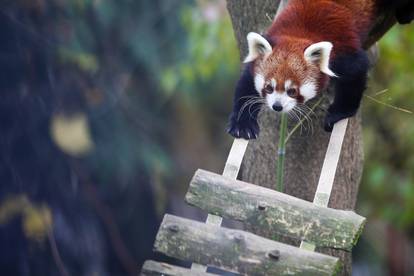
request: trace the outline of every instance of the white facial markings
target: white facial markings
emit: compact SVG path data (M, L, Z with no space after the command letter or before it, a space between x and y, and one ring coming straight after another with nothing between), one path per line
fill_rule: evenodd
M272 109L274 104L276 103L280 103L282 105L283 109L282 111L284 112L288 112L294 108L296 104L296 100L290 97L284 92L282 93L274 92L271 94L266 95L266 98L268 106Z
M286 80L284 85L285 91L281 92L275 92L267 96L267 103L270 108L277 102L281 104L283 108L283 112L288 112L294 108L297 104L297 100L293 98L288 96L286 92L289 88L297 88L291 80ZM305 102L313 98L317 95L317 88L314 82L308 81L303 84L303 85L299 87L299 92L303 97Z
M304 102L305 102L315 97L317 93L316 89L316 85L314 83L310 82L305 82L300 88L300 93L304 98Z
M293 98L287 95L286 91L290 88L295 87L292 81L290 80L286 80L284 84L285 91L278 91L274 92L271 94L266 95L266 98L268 106L272 109L273 105L277 103L281 104L283 108L282 112L288 112L293 109L296 105L297 103L296 99ZM273 87L276 87L276 81L272 78L271 83Z
M275 89L276 85L276 80L275 79L271 79L271 84Z
M259 94L260 95L262 95L261 92L264 87L265 83L265 81L264 76L260 74L256 74L254 80L254 82L256 90Z
M292 84L292 81L288 79L288 80L285 81L285 84L284 88L285 86L285 91L287 91L290 87L291 89Z
M272 109L272 108L275 103L280 101L280 99L279 95L275 92L271 93L273 94L267 94L266 97L267 103L270 109Z

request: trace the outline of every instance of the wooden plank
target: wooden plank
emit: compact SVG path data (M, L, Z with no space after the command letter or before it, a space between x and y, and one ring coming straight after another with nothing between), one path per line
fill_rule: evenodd
M213 276L217 274L212 274L210 273L193 271L189 269L168 264L159 262L151 261L146 261L144 264L140 275L145 276Z
M223 176L225 176L229 178L236 179L238 175L242 161L244 155L248 145L248 140L242 139L235 139L226 162L225 167L223 171Z
M234 139L234 140L223 171L223 176L230 177L228 178L236 179L238 175L243 158L248 145L248 140L242 139ZM212 214L208 214L206 221L207 224L215 225L220 226L222 223L222 217ZM206 271L207 267L200 265L196 263L192 263L191 269L195 271Z
M248 140L242 139L234 139L230 152L227 159L223 173L223 176L230 177L228 178L236 179L239 172L242 160L246 150L248 144ZM207 224L218 225L222 225L222 217L211 214L208 214L206 222ZM193 267L197 270L201 270L202 268L195 266Z
M269 240L244 231L228 229L221 227L202 223L169 215L166 215L161 225L155 241L155 250L169 256L223 269L237 273L252 275L334 275L340 270L340 264L338 258L304 250L288 245Z
M338 163L342 147L343 142L346 132L348 122L348 118L340 121L335 124L331 135L327 150L322 168L321 173L318 184L313 203L319 206L328 206L329 201L333 185Z
M281 235L303 240L317 244L318 246L351 250L359 235L365 219L351 211L346 211L317 206L311 203L270 189L240 181L231 179L203 170L198 170L192 180L185 200L190 204L196 206L210 213L243 222L247 230L270 239L277 239Z
M321 173L313 202L315 205L320 206L327 207L329 202L331 193L333 186L338 163L349 119L345 119L340 121L335 124L331 135L324 161L322 168ZM311 251L315 251L317 244L313 244L306 241L302 241L299 248L305 249ZM359 236L363 229L363 223L358 231L357 237L352 243L352 245L355 245Z

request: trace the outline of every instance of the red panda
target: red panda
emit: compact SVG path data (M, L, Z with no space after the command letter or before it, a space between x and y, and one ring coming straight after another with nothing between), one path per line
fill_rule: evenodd
M395 9L397 20L401 23L409 23L414 17L414 7L411 0L392 1L388 0L291 0L282 13L278 16L264 35L252 32L247 35L248 47L248 54L244 61L246 65L236 88L232 113L230 117L228 132L236 138L255 139L259 133L257 118L261 105L265 105L277 112L290 112L314 97L333 80L335 88L335 97L326 114L324 125L325 131L331 131L335 123L340 120L354 115L359 107L363 92L366 86L369 63L367 56L362 47L362 43L367 37L376 16L381 8L387 7Z

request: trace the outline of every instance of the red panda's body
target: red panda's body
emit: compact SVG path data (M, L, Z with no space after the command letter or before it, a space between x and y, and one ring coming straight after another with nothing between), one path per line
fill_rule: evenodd
M335 123L341 119L355 115L358 108L366 85L369 63L366 54L362 48L362 44L366 39L368 34L379 11L384 8L393 8L396 12L397 19L405 24L414 18L414 1L407 0L290 0L286 7L262 36L256 33L250 33L247 37L249 44L249 53L245 60L247 65L237 85L233 112L230 119L229 133L236 137L242 137L247 139L256 138L259 131L257 121L258 105L265 102L272 109L276 111L290 112L308 100L316 96L331 80L335 82L335 100L328 110L325 122L325 129L330 131ZM253 101L258 95L265 100ZM255 107L246 108L247 105L255 105Z
M362 21L357 22L354 18L353 11L347 7L337 3L339 1L319 0L304 1L298 0L293 0L273 23L266 33L268 38L274 43L281 45L285 42L289 45L289 39L303 39L309 42L330 41L333 45L333 53L356 50L361 47L361 40L368 31L368 22ZM372 11L367 13L372 14Z
M296 83L303 83L310 74L309 71L318 69L308 65L303 58L303 52L308 46L321 41L328 41L332 43L333 47L329 57L334 60L337 55L356 52L361 48L362 41L366 36L370 26L369 26L375 11L375 7L373 1L349 0L338 1L326 0L291 0L289 4L277 18L266 32L266 37L271 45L276 46L269 58L266 62L256 63L255 66L264 67L262 71L269 72L276 81L276 90L279 91L283 90L284 82L288 79ZM316 84L319 91L323 89L327 84L329 80L329 76L325 74L321 76ZM358 9L357 5L364 9Z

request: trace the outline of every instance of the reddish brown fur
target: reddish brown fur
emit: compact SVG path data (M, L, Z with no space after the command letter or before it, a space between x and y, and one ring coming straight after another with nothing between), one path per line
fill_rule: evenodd
M305 61L303 55L305 49L312 44L323 41L330 41L333 45L333 49L331 53L331 59L338 54L356 51L361 48L361 43L370 28L369 24L373 15L375 8L374 0L291 0L288 5L268 30L266 36L274 46L272 54L266 59L257 61L255 66L258 71L264 73L266 81L274 77L277 83L276 91L281 91L285 90L283 86L286 80L290 80L296 85L302 85L307 79L321 75L318 77L318 90L322 89L328 82L328 76L319 73L319 68Z
M327 0L292 0L286 8L269 29L267 33L269 38L277 45L283 42L284 37L307 38L309 45L321 41L331 41L334 45L334 52L352 51L361 47L361 41L366 34L369 27L373 11L372 5L367 5L372 1L352 0L333 1ZM359 3L365 3L362 7L368 10L363 11L358 8ZM361 13L365 15L363 18L360 17Z
M276 80L276 91L283 92L285 88L284 85L286 80L290 80L297 86L305 82L307 76L314 74L319 74L319 69L314 66L309 66L303 57L303 52L307 45L312 44L305 40L301 41L295 38L289 37L285 37L266 60L262 62L258 62L256 68L261 72L265 72L265 79L269 80L273 78Z

